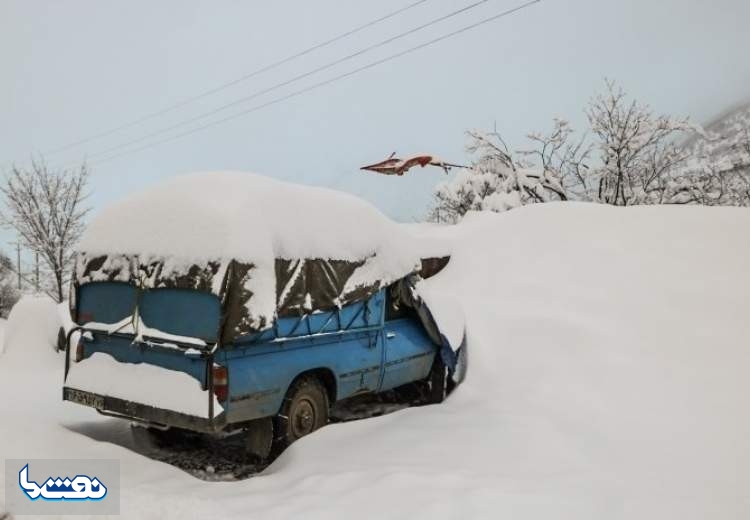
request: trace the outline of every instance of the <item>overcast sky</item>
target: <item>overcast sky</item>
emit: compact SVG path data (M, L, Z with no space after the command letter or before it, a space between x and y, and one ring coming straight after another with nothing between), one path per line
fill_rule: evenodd
M604 76L618 80L627 91L662 112L690 116L700 123L750 97L750 2L746 0L543 0L523 11L314 91L180 139L107 162L92 161L92 202L97 207L149 183L187 171L238 169L349 191L369 199L391 217L405 222L423 216L432 188L444 175L437 169L414 170L402 179L359 172L359 167L397 153L431 152L456 163L464 160L465 129L497 127L511 147L523 147L526 132L547 128L553 117L566 117L580 129L586 100L603 86ZM235 78L409 4L415 0L345 1L194 1L0 0L0 166L27 160L32 153L42 153L126 123ZM273 85L475 1L429 0L399 16L338 43L163 116L46 158L51 165L70 164L121 144ZM489 0L482 6L358 58L216 115L229 115L423 42L522 3L510 0Z

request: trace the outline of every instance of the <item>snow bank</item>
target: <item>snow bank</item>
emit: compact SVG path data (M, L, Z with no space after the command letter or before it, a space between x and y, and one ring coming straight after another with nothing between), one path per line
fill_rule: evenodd
M13 307L5 324L4 341L4 358L0 358L0 364L5 357L13 360L34 361L42 364L62 362L63 358L55 352L58 332L61 323L57 311L57 304L51 299L47 297L38 297L24 296Z
M363 518L664 519L749 518L750 510L750 416L745 412L750 388L750 331L749 210L722 208L673 207L617 208L572 204L534 205L498 215L477 215L446 231L452 244L453 258L442 272L424 283L437 292L450 293L465 309L469 335L469 369L466 381L445 404L406 410L378 418L329 426L295 444L263 474L237 483L206 483L117 446L120 424L75 406L60 410L61 371L38 372L36 393L19 397L28 401L24 408L5 398L0 405L0 458L56 456L63 445L66 457L121 458L122 513L130 518ZM0 356L0 393L10 395L16 390L15 364ZM11 352L30 343L36 334L32 324L8 346ZM60 423L108 443L98 442L60 427Z

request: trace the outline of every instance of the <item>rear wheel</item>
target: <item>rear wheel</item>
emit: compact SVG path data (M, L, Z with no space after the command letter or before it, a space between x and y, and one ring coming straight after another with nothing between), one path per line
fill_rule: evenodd
M275 446L279 452L295 441L304 436L309 434L327 424L329 413L329 407L328 396L325 388L318 378L311 376L303 376L294 382L290 388L284 400L280 414L275 418Z
M435 357L432 368L426 382L428 387L427 400L427 404L435 404L443 402L450 390L449 385L449 372L443 361L439 351Z

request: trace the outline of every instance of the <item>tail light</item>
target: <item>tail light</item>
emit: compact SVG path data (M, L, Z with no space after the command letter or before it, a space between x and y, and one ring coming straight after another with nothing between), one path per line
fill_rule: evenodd
M84 359L85 353L85 349L83 336L77 341L75 351L75 362L79 362Z
M224 366L213 364L213 391L218 401L222 402L227 400L228 395L228 369Z

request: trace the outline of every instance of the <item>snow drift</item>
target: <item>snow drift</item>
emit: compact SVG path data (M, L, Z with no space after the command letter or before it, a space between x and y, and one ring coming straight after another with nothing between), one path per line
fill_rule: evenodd
M246 481L210 484L122 448L118 421L100 418L59 402L61 370L35 364L33 357L49 351L31 345L41 340L27 320L23 332L12 333L14 318L8 324L8 352L0 358L0 456L7 458L58 456L121 458L123 515L132 518L252 517L267 518L512 518L516 519L605 518L748 518L750 513L750 420L745 410L750 384L750 330L749 211L729 208L671 207L619 208L565 203L529 206L503 214L473 214L458 226L419 232L445 236L454 254L448 267L424 284L434 293L450 293L463 305L468 326L469 370L466 382L442 405L410 409L373 419L329 426L291 446L266 472ZM36 391L13 400L20 367L35 366ZM29 355L12 358L8 355L24 351Z
M7 320L4 324L3 348L0 348L0 355L3 355L1 365L5 365L9 363L28 363L28 367L32 369L39 368L34 364L39 363L46 367L55 360L64 358L55 354L58 331L61 324L57 306L50 298L25 296L12 308Z

